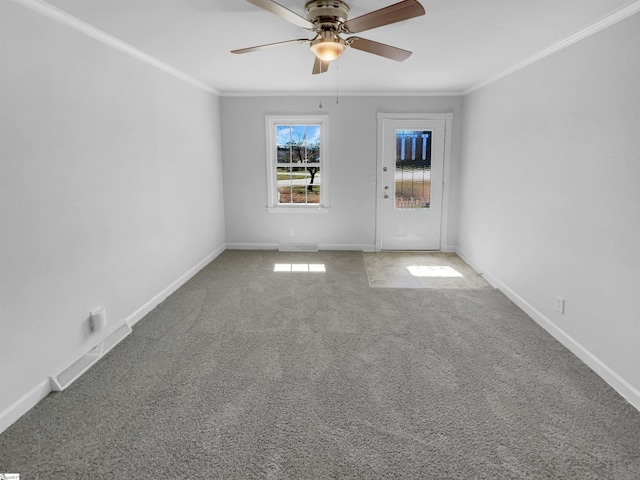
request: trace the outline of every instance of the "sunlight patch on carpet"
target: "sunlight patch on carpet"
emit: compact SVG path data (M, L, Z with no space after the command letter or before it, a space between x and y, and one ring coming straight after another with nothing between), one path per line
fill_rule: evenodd
M451 289L469 289L492 288L490 284L479 274L454 253L432 252L378 252L374 253L364 253L365 264L370 287L374 288Z
M324 264L275 264L273 272L301 272L322 273L326 272L326 268Z
M449 266L438 266L416 265L412 265L407 267L407 269L412 276L417 277L449 278L454 277L465 277L460 272Z

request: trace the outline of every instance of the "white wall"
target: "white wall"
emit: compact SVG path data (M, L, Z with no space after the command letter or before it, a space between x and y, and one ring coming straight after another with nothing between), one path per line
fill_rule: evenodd
M376 187L371 184L371 177L376 175L377 113L438 113L453 112L452 178L456 178L459 165L460 147L458 122L461 116L461 97L375 97L351 96L340 98L338 105L333 97L322 98L323 109L319 109L320 97L221 97L222 141L227 241L230 248L253 247L273 247L282 243L319 243L321 248L370 249L375 248ZM329 146L330 162L330 214L275 214L266 212L267 196L265 130L265 118L266 114L328 114L330 125ZM448 194L451 212L455 212L457 197L456 185L454 181ZM455 220L449 217L449 244L455 245ZM289 228L294 228L295 236L289 237Z
M217 97L13 2L0 2L0 137L0 293L0 421L20 401L43 394L48 376L69 364L94 344L99 333L89 333L89 310L99 305L106 307L111 329L124 322L184 275L192 273L225 245L219 133L219 107Z
M464 97L464 125L460 191L459 250L465 258L482 271L640 409L640 310L637 303L640 290L640 39L640 13L511 75ZM554 299L557 294L567 300L564 316L554 310Z

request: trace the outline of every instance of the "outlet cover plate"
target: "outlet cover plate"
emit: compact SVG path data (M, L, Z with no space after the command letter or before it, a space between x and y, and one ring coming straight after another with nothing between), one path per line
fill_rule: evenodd
M564 314L565 301L564 298L560 297L561 296L556 296L555 299L555 310L561 314Z

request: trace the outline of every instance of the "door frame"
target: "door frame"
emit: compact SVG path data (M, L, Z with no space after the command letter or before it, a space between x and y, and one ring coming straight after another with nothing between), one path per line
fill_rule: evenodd
M382 251L382 202L384 194L382 175L383 161L383 140L384 132L383 127L385 119L402 120L444 120L444 166L442 184L442 203L440 237L440 251L453 251L447 242L450 181L451 161L452 127L453 113L386 113L378 112L377 117L377 154L376 177L376 233L375 248L377 252Z

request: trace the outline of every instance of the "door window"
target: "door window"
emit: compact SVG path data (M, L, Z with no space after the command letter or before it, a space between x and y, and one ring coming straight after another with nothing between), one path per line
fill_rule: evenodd
M396 129L396 138L395 171L394 175L395 183L395 194L394 209L407 209L430 208L431 202L431 142L432 132L423 130L408 130Z

